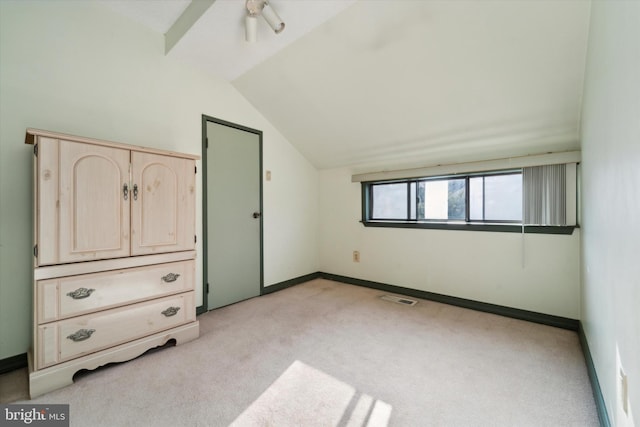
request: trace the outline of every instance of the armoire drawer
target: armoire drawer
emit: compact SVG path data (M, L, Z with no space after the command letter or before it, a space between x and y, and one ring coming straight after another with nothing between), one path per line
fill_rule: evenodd
M40 324L150 299L178 293L195 289L195 260L183 261L111 271L37 281L37 320Z
M37 346L36 351L37 369L66 361L97 351L178 326L195 320L195 308L194 291L185 293L86 315L38 326L37 331Z

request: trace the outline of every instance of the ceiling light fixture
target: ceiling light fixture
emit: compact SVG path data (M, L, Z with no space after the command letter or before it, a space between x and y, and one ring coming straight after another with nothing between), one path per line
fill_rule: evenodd
M257 26L257 16L261 15L277 35L284 30L285 24L270 4L265 0L246 0L247 15L245 19L245 37L247 42L256 42Z

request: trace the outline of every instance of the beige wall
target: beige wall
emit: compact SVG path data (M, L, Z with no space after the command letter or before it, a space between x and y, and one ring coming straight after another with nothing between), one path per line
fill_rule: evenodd
M580 232L577 228L572 235L551 235L507 233L365 227L359 223L361 217L360 184L351 182L350 169L321 170L320 176L321 214L320 245L321 271L394 285L575 319L580 318L579 267ZM360 251L361 262L354 263L351 256L354 250Z
M0 5L0 359L23 353L29 348L31 332L32 174L30 146L24 145L25 128L31 127L127 143L201 154L201 115L205 114L264 131L264 168L272 170L273 180L264 185L264 212L265 286L318 270L317 255L317 205L318 173L262 115L227 82L184 65L164 55L163 37L104 8L97 2L62 1L1 1ZM202 297L200 290L202 260L198 258L198 305ZM201 207L199 203L197 219L198 234L201 235Z
M593 2L583 110L582 143L582 214L583 220L582 321L611 422L617 426L632 426L631 417L623 412L619 389L618 373L621 367L627 373L630 407L637 420L640 415L640 259L640 130L640 1L619 1L615 2Z

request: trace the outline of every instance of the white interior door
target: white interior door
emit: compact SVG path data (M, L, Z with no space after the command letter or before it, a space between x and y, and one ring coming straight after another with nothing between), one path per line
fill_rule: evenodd
M207 309L213 309L260 295L262 276L262 258L261 231L262 227L261 204L261 136L259 132L247 130L207 120L206 130L208 141L208 147L206 151L206 172L207 176L206 195L206 225L207 231L206 278L209 284L209 292L207 300Z

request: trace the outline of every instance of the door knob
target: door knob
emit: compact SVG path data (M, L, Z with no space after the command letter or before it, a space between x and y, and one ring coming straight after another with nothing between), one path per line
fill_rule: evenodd
M253 214L253 218L257 219L258 218L262 215L261 214L260 212L254 212Z

